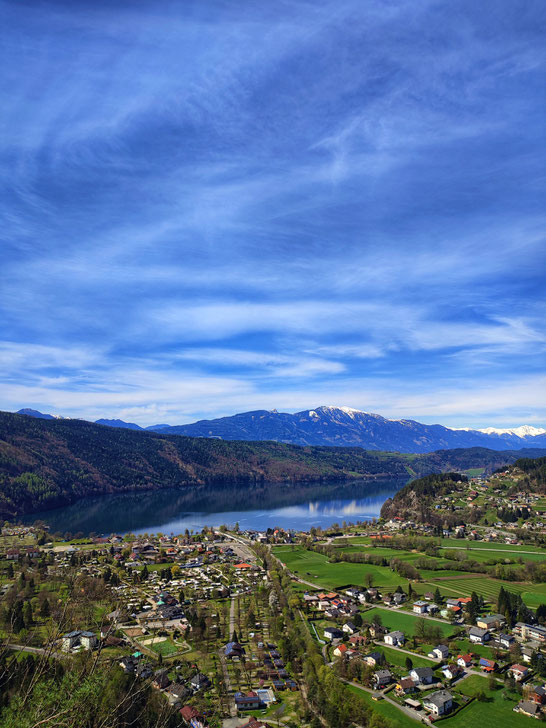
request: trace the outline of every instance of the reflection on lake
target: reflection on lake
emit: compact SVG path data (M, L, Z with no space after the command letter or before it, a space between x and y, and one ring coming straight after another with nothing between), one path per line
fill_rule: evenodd
M51 532L62 531L105 534L131 532L135 534L149 532L179 533L187 529L199 530L204 526L234 525L237 521L241 528L261 530L277 527L307 530L314 526L326 527L335 522L367 520L377 517L384 501L405 484L406 480L385 480L381 481L355 481L344 485L319 483L306 485L272 484L255 487L198 488L170 489L111 495L85 499L69 506L29 515L23 520L27 524L39 519L50 525Z

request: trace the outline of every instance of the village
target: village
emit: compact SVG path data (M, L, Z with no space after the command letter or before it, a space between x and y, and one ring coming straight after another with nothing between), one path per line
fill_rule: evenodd
M367 709L399 721L401 726L447 720L446 728L478 725L484 708L508 725L515 720L541 719L546 714L546 595L542 569L546 562L539 511L527 529L521 515L514 521L421 523L399 517L355 524L335 524L326 531L206 529L198 533L91 536L49 533L43 523L31 527L5 523L0 536L0 626L4 649L68 660L89 652L137 682L149 685L179 717L180 725L196 728L253 728L309 725L309 704L301 674L306 655L292 655L282 627L283 601L290 601L292 618L300 621L325 665ZM435 512L457 513L463 500L513 511L540 506L540 497L506 495L509 485L498 486L502 473L486 479L476 475L440 501ZM289 594L272 587L272 564L290 580Z

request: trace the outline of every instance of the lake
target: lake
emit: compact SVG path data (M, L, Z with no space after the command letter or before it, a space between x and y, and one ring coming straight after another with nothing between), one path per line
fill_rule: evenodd
M287 529L308 530L314 526L327 527L335 523L369 520L378 517L383 502L405 484L406 480L362 481L343 484L310 483L305 485L273 484L255 487L234 489L232 485L221 488L196 488L168 489L109 495L84 499L64 507L27 515L22 522L29 524L39 519L49 525L51 533L59 532L109 534L158 532L179 534L187 529L196 531L205 526L233 525L238 522L241 529L265 530L269 527L279 527Z

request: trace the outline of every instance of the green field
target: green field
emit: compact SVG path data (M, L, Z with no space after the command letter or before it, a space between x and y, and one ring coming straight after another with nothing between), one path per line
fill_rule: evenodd
M389 647L375 644L372 651L378 651L385 655L385 657L388 663L405 668L406 660L409 656L411 659L414 667L435 667L438 665L433 660L417 655L413 656Z
M488 678L477 675L471 675L459 682L456 688L454 688L455 691L467 696L473 697L480 691L488 692Z
M379 615L381 619L382 624L390 630L402 630L406 635L413 636L416 623L419 617L406 612L389 610L378 607L375 607L362 613L363 621L371 621L373 617ZM444 636L447 637L453 633L454 627L450 624L432 620L427 620L427 624L432 625L439 628Z
M536 607L542 603L546 603L546 584L531 584L516 582L512 582L497 580L485 576L479 577L444 579L438 581L431 579L429 583L436 585L442 588L457 592L462 596L470 596L473 590L491 602L495 602L502 585L507 590L513 593L521 594L524 601L529 607Z
M464 539L442 538L440 542L442 548L446 547L466 550L467 548L470 550L479 549L505 551L523 552L527 551L537 553L542 553L546 559L546 550L537 546L527 545L520 546L500 543L496 542L476 541L468 541ZM526 555L522 552L522 556Z
M369 575L371 575L373 586L393 589L397 586L407 589L408 581L395 573L390 568L368 564L355 564L346 562L330 563L326 556L307 550L300 546L280 546L274 548L273 553L297 576L319 589L336 589L349 585L365 586ZM546 584L532 584L495 580L486 575L478 576L454 570L428 570L422 569L420 573L424 581L411 584L419 594L439 588L442 596L470 596L473 591L481 595L490 602L495 602L501 586L514 593L520 593L528 607L535 608L546 601ZM397 552L386 547L378 547L369 551L388 558L397 554L411 562L422 555L410 552ZM469 555L477 554L480 558L486 555L476 551L468 551ZM353 551L360 549L352 547L347 548ZM454 543L460 544L460 541L452 539ZM537 558L541 557L537 551Z
M313 584L318 588L336 589L346 585L366 585L367 575L371 574L373 581L373 586L394 588L398 585L407 586L408 581L390 570L390 568L364 564L354 564L345 562L335 563L330 563L326 556L305 549L299 546L282 546L274 548L273 553L278 558L294 573L300 578Z
M389 728L414 728L422 723L412 719L402 711L390 703L384 700L378 701L373 701L370 693L354 686L348 685L348 689L364 702L373 712L382 716L387 720Z
M476 691L482 688L490 700L486 702L474 701L454 716L441 721L442 728L498 728L506 726L528 728L536 724L535 719L512 712L517 700L503 698L504 691L500 688L492 693L487 689L487 680L476 675L477 680L483 680L483 686L475 682L470 684L469 689ZM474 675L461 682L458 689L461 693L466 682L472 680Z

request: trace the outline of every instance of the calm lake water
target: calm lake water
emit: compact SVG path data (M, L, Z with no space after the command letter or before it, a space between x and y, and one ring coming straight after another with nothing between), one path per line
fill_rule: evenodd
M49 525L51 532L111 534L158 532L179 534L186 529L200 530L204 526L234 525L237 521L241 528L261 530L277 527L307 530L314 526L328 527L334 522L368 520L378 516L383 502L405 484L406 480L384 480L380 481L354 481L349 484L310 484L303 486L276 484L247 489L229 487L210 489L200 488L168 489L89 498L61 508L28 515L23 522L32 523L39 518Z

